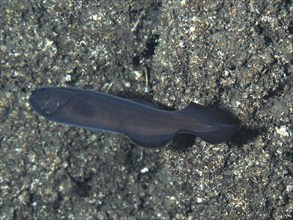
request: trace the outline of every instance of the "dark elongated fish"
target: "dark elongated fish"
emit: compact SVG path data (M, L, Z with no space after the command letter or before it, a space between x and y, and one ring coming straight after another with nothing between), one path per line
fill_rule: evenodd
M182 110L174 111L169 111L163 110L150 103L131 100L103 93L80 89L56 87L49 87L37 89L33 92L30 101L31 105L35 111L47 119L53 121L64 124L127 135L135 143L147 147L158 147L167 143L174 135L182 133L190 133L200 137L207 142L212 144L216 144L227 141L240 129L240 123L231 123L219 112L211 108L194 103L192 103Z

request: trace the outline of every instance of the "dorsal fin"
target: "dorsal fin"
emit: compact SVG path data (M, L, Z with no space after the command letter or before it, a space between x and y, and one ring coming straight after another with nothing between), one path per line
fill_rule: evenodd
M187 107L179 111L180 112L199 119L201 121L205 123L209 123L213 124L218 123L225 123L223 124L229 123L225 116L220 112L208 106L204 106L196 103L190 103Z

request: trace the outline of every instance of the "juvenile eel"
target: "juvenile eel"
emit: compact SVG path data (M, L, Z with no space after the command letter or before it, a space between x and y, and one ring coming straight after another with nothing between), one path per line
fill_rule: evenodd
M227 141L240 129L240 123L231 123L219 112L211 108L194 103L189 104L185 109L174 111L168 111L157 108L154 104L143 101L138 101L119 97L99 92L81 89L56 87L49 87L37 89L32 93L30 100L30 104L37 113L49 120L64 124L121 134L126 135L136 144L147 147L158 147L166 144L174 135L182 133L190 133L195 135L212 144L216 144Z

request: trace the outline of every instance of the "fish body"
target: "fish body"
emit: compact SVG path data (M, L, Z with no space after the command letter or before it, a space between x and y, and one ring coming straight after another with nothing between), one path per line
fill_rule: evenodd
M151 103L149 104L145 102L128 99L123 98L100 92L95 92L90 90L58 87L39 88L33 91L30 101L31 105L35 111L47 119L53 121L64 124L121 134L126 135L136 144L147 147L158 147L164 145L177 134L182 133L190 133L200 137L207 142L212 144L216 144L227 141L240 129L240 123L231 123L219 112L212 108L192 103L182 110L174 111L167 111L157 107Z

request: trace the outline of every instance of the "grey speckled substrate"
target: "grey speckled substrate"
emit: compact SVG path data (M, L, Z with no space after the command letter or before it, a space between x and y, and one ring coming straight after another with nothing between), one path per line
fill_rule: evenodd
M49 0L32 2L4 1L0 2L0 123L0 219L7 219L225 219L292 219L293 202L292 95L292 4L287 1L211 1L119 1L58 1ZM214 146L197 139L193 142L182 140L161 149L146 149L134 146L126 137L59 125L45 120L34 113L29 105L28 100L33 88L51 86L69 86L92 89L126 97L141 97L177 109L182 108L192 101L228 110L243 122L243 129L230 142Z

